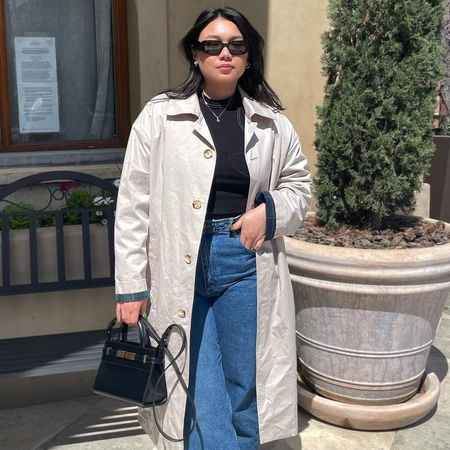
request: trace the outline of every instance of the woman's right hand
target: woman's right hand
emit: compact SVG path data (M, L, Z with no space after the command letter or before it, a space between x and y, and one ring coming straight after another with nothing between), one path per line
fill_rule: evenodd
M140 315L142 315L146 312L148 300L141 300L143 301L122 302L118 302L116 306L116 317L118 321L122 321L128 324L132 325L137 324Z

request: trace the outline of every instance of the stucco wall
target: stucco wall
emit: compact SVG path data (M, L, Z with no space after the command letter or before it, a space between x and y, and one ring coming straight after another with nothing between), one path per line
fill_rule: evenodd
M105 329L107 324L113 317L115 313L114 287L104 287L103 288L75 290L6 296L1 298L2 304L2 315L11 319L3 321L0 335L0 339L5 339L21 337Z
M286 109L285 113L293 123L300 136L302 146L313 170L315 162L315 153L313 145L314 137L314 125L316 121L316 106L321 103L323 96L324 79L321 75L321 65L320 60L322 53L320 36L327 28L328 24L326 16L327 0L270 0L266 61L266 78L282 100Z
M168 84L168 55L167 2L159 0L127 0L128 27L129 68L130 84L130 99L131 117L133 121L146 102L154 95L167 88Z
M227 4L238 9L247 16L266 41L266 78L280 97L286 108L286 114L299 132L304 150L313 168L315 160L313 144L314 136L314 124L316 120L316 107L321 101L323 94L323 79L321 75L320 64L321 48L320 35L327 28L326 9L328 1L324 0L250 0L244 1L228 0ZM181 2L177 0L133 0L128 2L129 27L131 104L132 118L136 116L148 98L162 90L177 84L185 77L187 68L179 50L178 43L202 9L217 4L206 0L192 0L188 2Z
M179 41L191 27L199 13L204 9L208 7L221 5L221 2L217 3L206 0L194 0L187 2L181 2L177 0L167 0L168 8L169 50L169 81L172 86L177 84L184 79L187 72L187 66L179 50ZM237 9L249 18L250 21L266 40L267 31L269 6L269 0L250 0L244 1L228 0L226 4Z

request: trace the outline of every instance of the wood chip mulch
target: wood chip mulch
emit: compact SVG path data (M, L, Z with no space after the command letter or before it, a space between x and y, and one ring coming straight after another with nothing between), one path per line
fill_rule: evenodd
M389 223L387 228L381 229L358 228L353 226L343 225L335 229L328 229L318 224L316 220L315 216L311 215L305 220L304 225L293 237L297 239L313 243L340 247L353 248L376 249L393 249L416 248L430 247L450 243L450 232L445 230L445 223L440 221L434 222L430 222L414 217L397 217Z

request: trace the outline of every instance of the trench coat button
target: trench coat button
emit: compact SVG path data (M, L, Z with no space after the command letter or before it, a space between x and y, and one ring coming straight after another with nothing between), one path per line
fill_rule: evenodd
M199 200L194 200L192 203L193 208L196 209L200 209L202 206L202 202Z
M181 309L178 309L177 313L180 318L184 318L186 317L186 313L184 309L180 308Z
M189 254L185 254L184 256L184 260L186 264L191 264L192 260L192 256Z
M213 154L212 150L208 149L206 150L205 150L203 154L206 159L208 159L212 158Z

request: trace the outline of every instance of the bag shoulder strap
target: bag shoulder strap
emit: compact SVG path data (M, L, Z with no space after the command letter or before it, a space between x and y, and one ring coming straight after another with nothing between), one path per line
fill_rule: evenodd
M177 324L173 324L169 326L161 337L157 333L153 326L149 323L147 319L142 316L139 317L139 322L142 323L149 336L157 342L158 347L162 349L162 350L169 360L169 364L164 369L157 381L155 387L155 393L160 383L164 379L164 375L167 369L172 366L174 369L182 388L186 394L188 403L192 410L192 414L194 421L188 433L181 438L175 438L170 436L163 431L156 414L155 397L153 400L152 405L152 409L156 425L160 433L167 439L172 442L183 442L193 431L197 424L197 416L194 402L190 394L176 361L179 358L186 348L187 342L186 334L183 328ZM175 357L173 356L168 347L169 342L171 335L175 330L180 334L182 341L180 349Z

